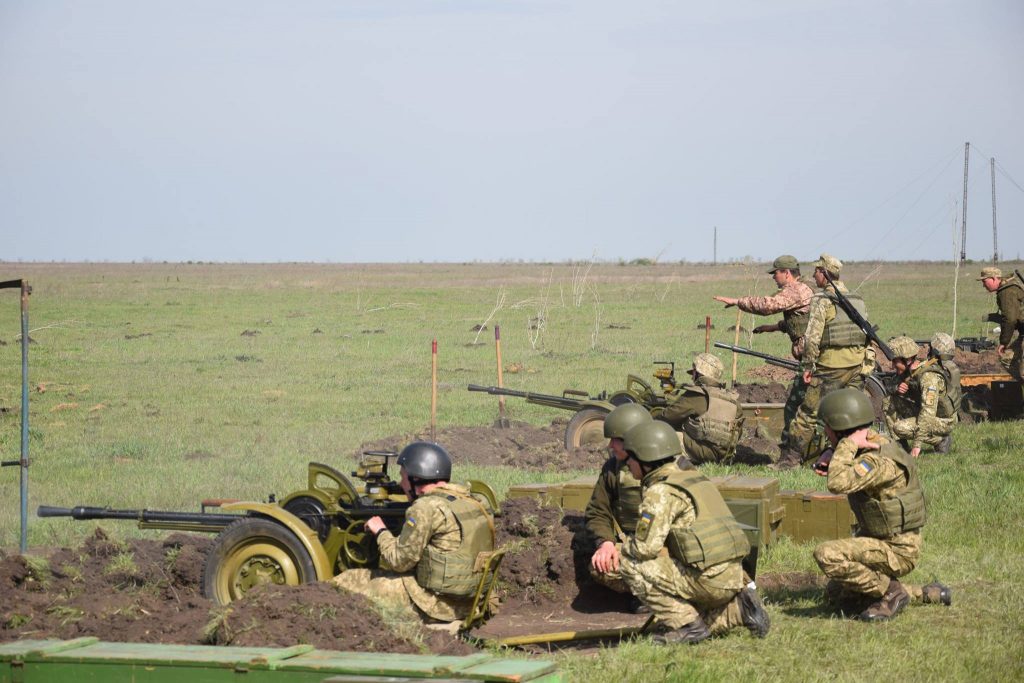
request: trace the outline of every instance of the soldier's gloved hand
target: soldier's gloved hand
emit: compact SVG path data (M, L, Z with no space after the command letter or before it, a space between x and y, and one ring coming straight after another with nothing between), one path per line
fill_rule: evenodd
M619 568L620 555L618 549L615 544L610 541L605 541L599 547L592 557L592 565L599 573L608 573Z
M813 466L813 469L815 473L821 476L827 476L830 463L835 451L831 448L828 448L823 451Z

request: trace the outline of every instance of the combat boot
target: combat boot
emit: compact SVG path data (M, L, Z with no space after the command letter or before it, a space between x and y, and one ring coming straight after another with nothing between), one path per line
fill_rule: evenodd
M669 630L657 634L652 637L652 642L661 645L690 644L695 644L708 639L711 635L710 631L702 618L698 616L695 621L676 629Z
M866 621L873 622L890 620L900 613L910 602L910 596L897 579L891 578L886 592L881 599L873 604L861 613L860 619Z
M951 435L947 435L934 447L934 451L939 454L946 454L949 452L951 445Z
M764 638L770 629L770 619L757 593L752 588L745 588L739 592L740 612L743 623L755 637Z
M788 470L800 467L803 461L802 455L797 451L790 447L785 447L781 449L779 460L768 468L774 471L781 471Z
M947 606L951 606L951 589L943 584L937 582L933 582L922 587L922 601L927 604L941 604Z
M629 603L627 608L630 613L635 614L650 614L652 609L636 596L630 596Z

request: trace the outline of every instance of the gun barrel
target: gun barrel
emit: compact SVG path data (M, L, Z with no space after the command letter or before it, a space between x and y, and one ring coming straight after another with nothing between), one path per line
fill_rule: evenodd
M591 398L585 399L577 399L566 396L551 395L513 390L495 386L486 386L471 384L466 388L470 391L485 392L492 395L509 396L525 399L528 403L569 410L579 410L587 406L588 400L600 400ZM587 392L574 392L584 396L588 396Z
M101 507L79 506L68 508L40 505L37 510L37 517L70 517L75 520L118 519L136 521L140 523L188 523L221 527L226 526L245 515L226 513L195 513L175 511L139 510L121 510Z
M800 365L797 361L784 359L743 347L736 346L717 341L713 343L715 347L733 351L734 352L759 358L770 364L796 371L800 369Z

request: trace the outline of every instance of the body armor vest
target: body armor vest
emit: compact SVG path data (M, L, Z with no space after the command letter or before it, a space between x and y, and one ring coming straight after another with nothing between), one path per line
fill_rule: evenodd
M961 400L960 373L956 365L951 361L937 362L926 367L920 375L913 378L910 384L911 390L920 402L922 395L920 379L924 374L935 373L942 377L946 388L944 393L937 402L936 415L941 418L949 418L955 416L959 409Z
M680 470L674 464L649 483L665 483L686 493L692 501L696 512L696 519L692 525L684 529L673 527L667 538L666 544L670 555L679 561L702 570L714 565L744 557L749 551L750 547L745 535L726 504L715 484L695 470Z
M730 453L738 442L742 426L741 416L742 412L738 400L739 394L716 387L698 386L693 388L700 391L708 397L708 410L699 416L692 416L684 420L682 426L684 432L694 440L723 449Z
M880 455L895 462L906 475L908 480L906 487L893 497L884 499L874 498L862 490L848 495L848 500L858 522L859 535L883 539L907 532L922 528L926 520L924 492L917 474L916 461L899 447L892 444L886 444L881 447Z
M446 552L429 545L425 549L416 567L416 582L425 589L442 595L471 596L475 594L483 568L478 561L479 555L493 552L495 535L493 521L480 502L469 496L460 496L448 491L427 492L426 496L440 496L444 498L461 531L461 544L455 552Z
M816 296L823 296L832 301L835 307L836 316L825 324L820 344L820 348L850 347L867 346L867 336L849 316L838 302L838 297L831 291L827 290ZM859 314L867 321L866 307L863 300L859 295L853 294L844 294Z
M787 333L792 343L797 343L804 334L808 325L809 317L809 310L806 310L801 313L794 310L788 310L783 312L783 323L780 327Z
M613 507L613 515L621 530L627 535L634 535L639 518L639 509L642 496L641 484L631 474L626 466L619 464L617 475L617 495Z

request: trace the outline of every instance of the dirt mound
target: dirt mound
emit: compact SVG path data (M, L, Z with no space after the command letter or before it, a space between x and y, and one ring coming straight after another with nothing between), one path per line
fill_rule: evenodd
M744 384L738 383L734 386L734 390L740 394L740 401L743 403L784 403L788 396L788 390L786 386L778 382L773 382L768 384ZM793 375L792 371L787 371L791 380Z
M1005 373L1005 370L1000 363L998 354L993 350L984 351L976 353L957 349L954 355L954 361L960 369L962 374L976 374Z

